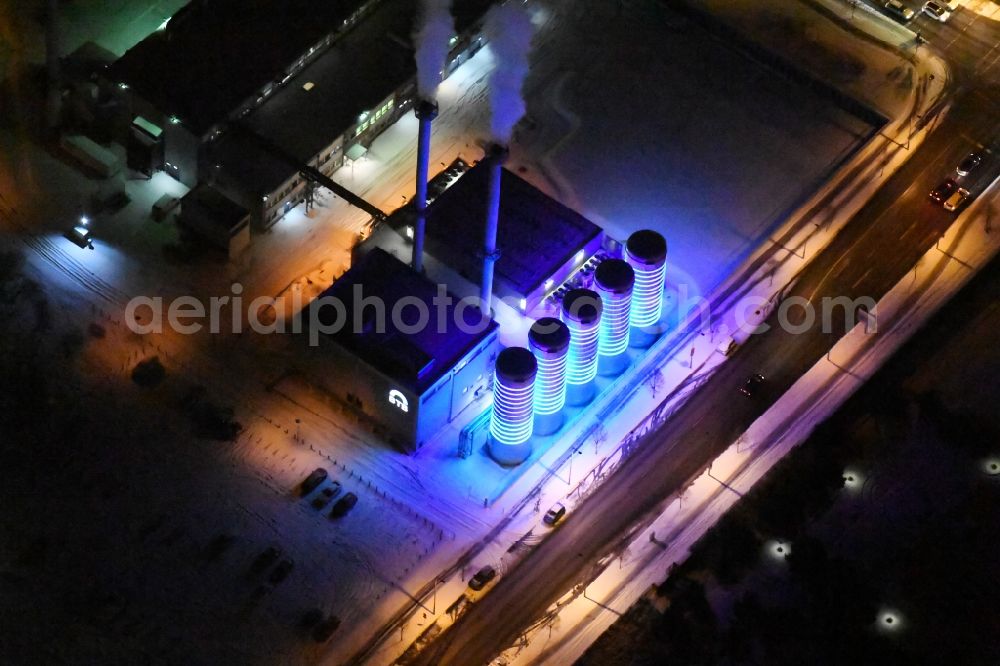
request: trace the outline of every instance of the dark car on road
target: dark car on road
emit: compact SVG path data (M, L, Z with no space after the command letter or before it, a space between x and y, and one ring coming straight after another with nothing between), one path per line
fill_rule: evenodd
M756 390L764 381L764 376L758 373L750 376L739 389L741 393L747 397L753 397Z
M468 586L473 590L477 591L481 590L496 577L497 573L493 566L487 565L479 570L469 581Z
M954 179L948 178L931 191L929 196L932 201L941 204L951 196L959 188L957 183Z
M359 498L352 492L348 492L335 503L330 513L330 518L337 518L345 516L356 504Z
M963 177L967 177L983 163L984 159L984 153L982 151L971 153L961 161L956 170L958 176Z
M885 10L894 17L904 22L907 22L914 18L915 13L914 10L906 6L899 0L888 0L884 5Z

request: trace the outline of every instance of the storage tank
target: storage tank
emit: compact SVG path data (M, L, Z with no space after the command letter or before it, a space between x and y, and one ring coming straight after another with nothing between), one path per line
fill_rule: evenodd
M535 382L534 405L534 433L540 435L555 433L563 424L563 409L566 398L566 373L567 359L570 342L570 331L565 323L555 317L544 317L537 320L530 329L528 335L529 347L535 356L538 370Z
M632 266L622 259L607 259L599 264L594 275L594 287L603 304L598 348L599 354L598 370L603 375L616 375L623 371L628 363L627 349L629 344L630 324L630 315L635 275Z
M490 425L490 452L493 458L503 465L515 465L521 463L530 455L531 449L530 439L533 432L533 403L537 364L535 357L529 350L522 347L511 347L503 350L498 356L495 367L494 402Z
M583 405L590 401L595 393L594 380L597 374L599 337L602 312L602 303L600 297L595 291L584 289L575 289L567 292L563 300L561 317L570 331L570 342L567 359L566 381L567 385L566 403L570 405Z
M632 234L626 242L624 258L633 268L635 275L630 318L632 329L633 344L647 345L654 339L650 332L641 330L657 325L662 315L662 307L666 270L667 244L663 236L653 230L641 230Z

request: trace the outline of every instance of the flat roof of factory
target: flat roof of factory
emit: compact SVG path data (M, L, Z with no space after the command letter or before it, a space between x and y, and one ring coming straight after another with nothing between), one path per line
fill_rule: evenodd
M242 122L249 131L264 138L296 161L303 163L313 158L337 137L356 124L361 113L372 110L383 100L415 77L416 70L410 36L414 30L418 3L414 0L383 0L362 20L325 52L299 72ZM213 160L239 173L239 178L263 192L272 190L291 175L290 167L274 157L262 157L273 165L245 168L245 158L262 159L256 148L246 135L230 136L226 133L213 148ZM460 34L476 23L486 12L494 0L464 0L453 7L456 29Z
M432 386L481 342L496 331L498 324L474 307L456 308L457 299L453 297L451 305L441 305L441 312L434 301L439 287L382 249L374 249L367 254L310 305L310 309L319 308L316 319L325 326L332 326L338 314L335 306L321 303L324 296L338 299L344 306L344 325L337 331L326 336L394 380L420 394ZM428 308L429 318L425 326L417 327L419 320L418 309L412 303L400 308L400 317L404 321L394 323L391 314L397 302L415 297ZM359 309L360 298L381 300L384 305L384 327L380 327L375 307L368 305ZM355 326L355 315L361 318L361 327ZM356 298L355 286L360 286L360 297ZM466 326L458 326L459 316ZM404 332L395 323L408 330Z
M524 294L532 292L579 251L604 231L582 215L555 200L504 167L501 178L501 193L497 245L501 254L495 266L495 279L502 280L514 291ZM426 246L428 252L471 281L479 283L485 234L485 215L489 169L487 161L483 160L464 174L430 204L427 211ZM392 219L394 227L411 223L413 209L408 206Z
M292 64L366 5L368 0L255 0L193 0L171 17L163 28L154 32L130 49L109 68L109 76L113 81L124 82L163 113L177 115L188 128L200 135L219 122L269 82L278 80Z
M201 184L188 192L181 200L181 208L182 214L195 208L197 212L203 212L208 220L225 230L229 231L245 219L249 214L248 210L211 186L206 184Z

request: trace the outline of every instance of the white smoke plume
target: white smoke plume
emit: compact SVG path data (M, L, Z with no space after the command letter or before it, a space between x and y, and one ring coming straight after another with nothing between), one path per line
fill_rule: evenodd
M503 144L508 143L515 125L525 112L525 105L521 92L522 86L528 71L528 56L534 29L529 16L517 1L513 1L493 7L486 17L484 29L497 64L490 76L491 130L493 140Z
M454 24L450 9L452 0L422 0L420 15L418 19L418 28L413 37L416 47L415 57L417 68L417 79L418 93L421 98L431 102L435 101L437 89L450 47L450 40L454 35Z

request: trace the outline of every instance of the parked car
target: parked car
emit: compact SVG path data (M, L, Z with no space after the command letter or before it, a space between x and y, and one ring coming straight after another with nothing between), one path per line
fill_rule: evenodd
M302 614L298 623L300 628L307 629L315 627L323 620L324 616L323 612L318 608L312 608Z
M338 481L332 481L330 485L322 489L322 490L311 502L312 506L317 509L322 509L326 507L332 499L340 493L341 485Z
M938 203L942 203L950 197L958 188L957 182L953 179L949 178L944 181L933 190L930 193L930 199Z
M561 520L565 515L567 511L566 507L561 503L557 502L548 510L543 518L543 521L546 525L553 526Z
M908 7L898 0L890 0L884 4L886 11L895 17L905 22L912 20L915 14L914 10Z
M283 581L291 571L293 567L293 562L287 559L280 562L271 572L268 578L268 581L273 584L277 584Z
M263 571L275 563L281 555L281 551L276 547L270 546L263 551L256 557L251 566L251 571L255 573Z
M348 492L335 503L330 513L330 518L337 518L345 516L356 504L359 498L352 492Z
M323 482L328 478L328 472L323 468L318 468L312 471L307 478L301 483L301 495L304 496L309 494Z
M720 343L717 348L720 353L724 356L729 356L737 350L738 344L732 336L729 336Z
M229 549L235 541L235 537L231 534L223 533L215 536L208 545L205 550L205 559L211 561L217 559Z
M469 581L468 586L473 590L477 591L481 590L496 577L497 573L493 566L487 565L479 570Z
M748 397L753 397L756 390L764 381L764 378L762 374L756 373L747 378L743 385L739 389L742 394Z
M947 210L953 212L957 211L965 202L968 198L970 194L969 190L960 187L956 192L943 203L943 207Z
M949 7L933 0L930 0L923 5L922 11L932 18L940 22L947 22L951 15L951 11Z
M316 624L313 630L312 636L315 642L321 643L327 641L337 629L341 623L338 617L332 615Z
M958 176L965 177L969 175L983 163L985 155L984 156L984 151L978 151L969 154L968 156L961 161L956 170Z

